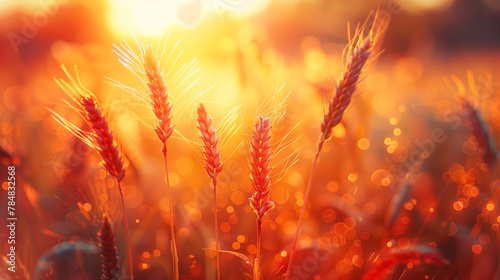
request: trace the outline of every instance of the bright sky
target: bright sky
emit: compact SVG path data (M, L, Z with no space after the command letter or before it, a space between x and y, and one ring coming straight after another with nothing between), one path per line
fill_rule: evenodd
M111 27L119 33L128 33L131 28L137 28L141 33L151 35L160 34L171 24L177 24L187 28L193 28L199 25L207 12L216 13L223 11L229 12L233 15L238 16L245 16L260 10L265 7L269 0L140 0L109 0L111 14L109 20Z

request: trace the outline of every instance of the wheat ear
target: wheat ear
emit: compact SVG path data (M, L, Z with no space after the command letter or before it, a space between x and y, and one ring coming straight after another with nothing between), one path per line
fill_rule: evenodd
M275 206L274 202L270 201L271 181L271 173L272 169L270 163L272 154L270 142L271 138L270 132L271 130L271 118L265 118L259 115L255 123L254 130L251 137L250 158L250 180L255 191L253 195L250 199L250 205L256 214L257 216L257 252L254 273L254 280L260 279L259 273L260 269L260 259L262 223L263 217Z
M98 234L99 243L98 244L99 253L101 264L101 280L119 280L119 271L117 251L115 244L114 236L111 224L108 219L104 214L102 226Z
M117 144L114 140L113 134L109 128L108 123L95 96L91 95L86 96L81 96L81 105L84 110L86 120L89 125L95 134L95 140L97 144L97 150L102 160L102 164L108 172L110 174L115 177L118 181L122 180L125 174L123 159L119 150Z
M155 130L161 142L165 144L173 132L174 128L172 124L172 113L171 113L173 104L171 103L167 89L167 86L163 71L161 70L160 63L157 57L155 56L151 45L148 45L142 52L144 72L147 78L146 84L150 93L151 103L153 112L158 120Z
M339 124L346 110L357 87L360 76L369 61L373 56L373 48L376 43L385 29L385 22L379 23L380 19L377 11L373 19L373 23L369 30L367 27L368 20L371 18L371 13L364 24L358 26L353 37L349 41L343 52L344 68L340 78L336 83L334 96L329 102L327 111L324 115L321 125L320 131L321 133L317 145L317 149L310 174L304 197L304 203L302 207L288 262L288 266L286 274L286 280L290 280L292 266L298 239L300 235L302 223L310 191L312 183L313 176L318 158L324 144L331 136L333 128ZM368 31L367 35L364 34Z
M133 279L133 267L129 228L127 215L124 200L123 190L121 186L121 181L125 174L125 170L123 157L113 136L113 134L109 127L108 122L103 112L102 108L94 94L85 88L80 81L78 74L75 66L76 78L76 82L71 76L64 66L62 66L63 71L65 72L70 82L69 83L64 80L56 80L59 86L78 104L79 108L71 106L80 113L86 122L92 130L92 133L83 131L56 113L51 111L55 119L72 133L97 151L107 172L115 178L120 194L126 232L129 262L130 279Z
M489 134L486 122L483 119L477 109L471 103L467 98L462 98L462 104L463 114L467 117L468 123L468 129L470 134L476 137L479 145L479 150L482 154L482 159L488 166L492 167L496 161L497 157L497 152L494 143Z
M421 249L417 247L403 250L393 250L383 257L376 262L368 272L369 273L364 274L362 280L386 279L384 277L395 265L402 264L407 264L412 263L416 265L425 264L437 266L448 266L450 263L450 261L443 257L440 252L434 251L430 251L427 249Z
M212 120L203 104L200 104L197 111L197 126L201 136L202 146L205 168L209 176L212 180L214 191L214 220L215 228L216 250L216 259L217 279L220 280L220 270L219 247L218 227L217 191L217 177L222 170L223 165L218 147L219 138L217 136L212 124Z

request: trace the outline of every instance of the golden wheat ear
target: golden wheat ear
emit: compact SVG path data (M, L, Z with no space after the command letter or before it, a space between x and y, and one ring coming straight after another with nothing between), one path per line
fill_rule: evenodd
M168 35L165 40L160 39L158 43L158 47L154 48L152 43L147 42L137 34L131 33L136 45L129 45L125 40L121 43L114 46L114 51L117 56L119 61L137 77L145 89L143 90L132 88L114 80L110 80L110 83L130 93L146 104L155 116L156 122L154 130L161 142L164 143L171 137L174 130L174 124L196 101L201 96L208 90L193 94L188 94L194 86L198 83L199 79L196 74L200 69L197 58L183 64L183 51L179 46L179 41L172 46L170 46Z
M156 124L154 130L162 144L162 153L164 158L166 178L166 184L170 210L170 219L171 249L173 264L173 279L179 280L179 272L177 248L175 239L174 218L174 207L172 201L172 192L170 186L167 155L167 140L171 137L174 130L173 118L176 114L181 115L200 96L205 92L187 97L184 101L180 101L182 96L186 93L198 82L196 78L193 82L191 79L198 70L196 58L190 63L185 64L179 68L175 67L183 51L181 51L174 55L178 45L177 43L163 65L169 65L170 67L167 72L162 65L162 58L166 51L166 45L168 38L162 47L155 50L151 43L147 43L136 34L132 34L138 48L137 52L125 42L115 47L115 52L118 56L118 60L138 77L147 91L142 91L130 88L114 81L112 83L123 88L136 96L141 100L146 102L155 116L156 120ZM174 108L170 93L175 93L175 94L180 103L176 110ZM172 58L173 62L169 64Z

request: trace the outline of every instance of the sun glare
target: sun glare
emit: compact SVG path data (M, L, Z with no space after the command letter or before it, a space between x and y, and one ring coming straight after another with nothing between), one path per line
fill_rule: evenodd
M454 0L415 0L411 1L401 1L402 6L410 11L417 12L425 10L443 10L447 8L453 4Z
M175 18L175 12L174 8L170 2L155 0L134 1L132 0L109 0L110 12L109 19L112 30L119 34L128 34L130 30L135 29L145 35L157 35L162 33L168 26L174 22Z
M166 29L173 25L177 25L186 28L194 28L200 25L207 15L212 16L221 17L230 14L231 16L244 17L262 10L270 0L248 0L244 1L224 0L177 0L173 1L151 0L136 1L132 0L109 0L110 11L109 22L112 30L119 34L128 34L132 28L145 35L154 36L164 33Z

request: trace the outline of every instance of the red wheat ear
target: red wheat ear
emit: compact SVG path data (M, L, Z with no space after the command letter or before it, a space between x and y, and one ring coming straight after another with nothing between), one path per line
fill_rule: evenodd
M272 169L270 164L272 155L270 142L271 138L270 134L271 126L270 118L263 118L262 116L258 116L255 125L251 140L251 162L250 179L255 192L250 199L250 204L257 216L258 223L261 223L263 218L274 206L274 202L269 200L271 188L271 173Z
M358 25L353 38L352 37L343 52L344 68L340 78L336 84L333 98L329 102L327 111L324 115L320 128L321 134L318 143L318 153L320 152L325 141L329 139L333 128L339 124L346 110L357 87L361 73L363 72L370 58L373 58L373 48L386 27L384 21L378 15L378 10L374 17L372 26L367 30L367 24L368 20L362 25ZM366 36L364 32L368 32Z
M115 244L113 231L110 223L106 215L104 215L103 220L102 226L98 234L99 243L98 245L99 253L101 264L101 280L119 280L119 271L117 251Z
M95 96L90 93L88 96L81 96L80 106L84 109L86 121L95 133L96 149L102 160L102 164L108 172L108 173L117 178L119 182L123 179L125 172L123 158L113 137L113 134L109 128L108 123Z
M209 176L212 179L214 187L216 184L218 174L222 171L223 165L218 147L219 137L217 136L212 124L212 120L203 104L200 104L197 110L197 126L199 130L201 136L203 153L204 158L205 168Z
M84 87L79 80L77 72L77 81L74 80L64 66L62 66L63 71L65 72L70 82L69 83L62 79L56 81L61 88L74 100L78 107L75 107L67 102L66 103L81 115L92 131L88 132L82 130L53 111L49 109L56 121L57 121L81 140L97 151L102 161L103 166L109 174L113 176L120 182L123 178L125 174L124 160L120 150L109 127L108 122L103 112L102 108L95 95Z
M395 265L412 263L416 265L425 264L437 266L446 266L450 265L450 261L442 256L440 252L435 251L431 251L427 248L420 248L417 247L403 250L392 250L385 256L376 261L374 265L362 278L364 280L368 280L385 279L386 274L391 271Z
M217 136L212 124L212 120L203 104L200 104L197 111L197 126L201 135L200 138L202 142L202 146L205 168L209 176L212 180L214 191L214 219L216 243L216 259L217 279L220 280L220 266L219 247L217 209L217 177L222 170L223 165L218 147L219 138Z
M464 84L457 76L452 75L449 79L445 77L444 81L449 88L453 91L458 90L458 101L461 106L461 112L465 119L466 127L472 137L474 135L478 142L480 152L483 161L491 167L495 163L498 156L498 153L495 141L489 132L488 125L484 120L477 106L477 104L480 98L479 94L487 95L491 85L486 84L483 88L477 86L473 72L469 71L467 74L468 78L468 85ZM488 83L488 79L484 82ZM487 92L481 92L482 90Z

